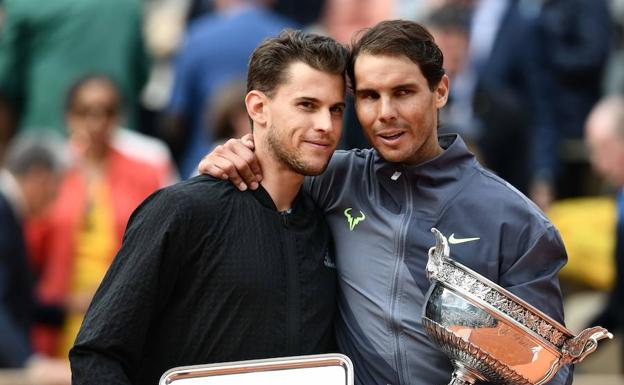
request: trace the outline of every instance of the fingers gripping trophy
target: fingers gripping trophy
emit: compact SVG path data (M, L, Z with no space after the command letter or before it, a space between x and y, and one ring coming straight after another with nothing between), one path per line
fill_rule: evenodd
M466 385L481 381L510 385L539 385L548 382L563 365L578 363L595 350L600 340L614 337L606 329L599 327L586 328L576 336L565 327L537 309L491 281L450 258L450 250L446 237L436 229L432 228L437 244L430 249L426 272L431 283L422 317L423 326L429 336L451 359L455 370L449 385Z

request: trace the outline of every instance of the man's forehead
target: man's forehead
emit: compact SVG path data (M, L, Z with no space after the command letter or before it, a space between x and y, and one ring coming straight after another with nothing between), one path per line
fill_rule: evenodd
M366 88L374 84L381 84L409 82L413 82L413 79L408 81L407 77L422 76L419 65L415 63L405 55L372 54L365 53L357 56L354 65L354 72L356 85L356 89Z
M396 62L401 62L410 63L417 66L407 55L400 53L374 53L366 51L363 51L356 56L354 63L355 67L359 63L368 59L373 59L377 61L381 61L389 63Z
M322 100L323 99L335 99L335 103L344 101L345 81L342 75L316 69L302 62L295 62L290 64L285 73L284 82L276 87L277 93L287 93L291 97Z

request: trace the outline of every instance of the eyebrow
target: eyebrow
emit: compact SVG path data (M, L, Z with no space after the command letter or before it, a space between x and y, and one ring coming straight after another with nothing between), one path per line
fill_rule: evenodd
M295 99L297 102L304 101L309 102L317 104L320 104L320 100L317 99L312 97L300 96L302 97L298 97Z
M405 83L396 86L392 88L393 90L409 88L417 88L419 87L418 84L414 83Z
M297 102L304 101L313 103L318 104L322 104L320 100L316 98L303 96L304 97L298 97L295 99ZM332 106L346 106L346 103L342 101L341 102L337 102L330 105Z
M414 83L404 83L392 87L392 90L404 89L409 88L418 88L419 86L418 84ZM360 89L356 89L355 93L360 93L373 92L377 93L378 92L376 89L372 88L362 88Z

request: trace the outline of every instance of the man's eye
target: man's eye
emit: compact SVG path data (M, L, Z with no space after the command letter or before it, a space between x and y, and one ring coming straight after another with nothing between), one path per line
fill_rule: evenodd
M358 98L364 100L373 100L377 98L377 94L370 92L366 92L364 93L358 94Z
M344 112L344 107L342 106L334 106L336 107L332 107L330 110L331 113L337 115L342 115Z
M301 107L304 109L312 109L314 108L314 104L310 102L300 102L299 105Z
M396 93L397 96L407 96L413 94L413 90L403 89L402 90L398 90Z

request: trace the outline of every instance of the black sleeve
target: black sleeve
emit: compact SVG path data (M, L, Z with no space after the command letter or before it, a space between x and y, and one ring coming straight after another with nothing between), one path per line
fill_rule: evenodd
M139 206L130 218L121 247L110 268L97 291L87 312L74 346L70 352L73 385L92 384L130 384L140 364L149 327L169 298L179 270L179 261L175 260L176 254L172 250L181 250L185 241L185 230L190 222L187 216L188 212L181 207L186 200L167 189L155 193Z

